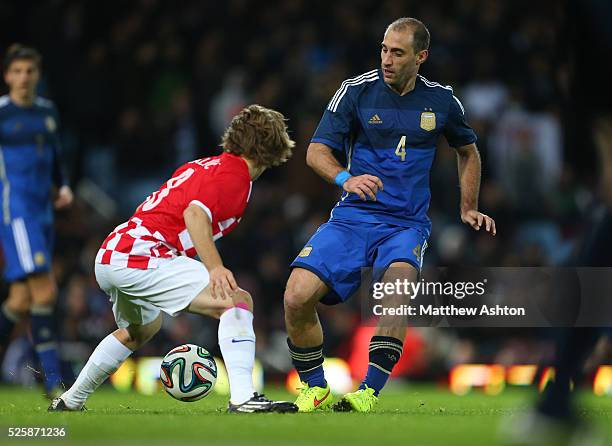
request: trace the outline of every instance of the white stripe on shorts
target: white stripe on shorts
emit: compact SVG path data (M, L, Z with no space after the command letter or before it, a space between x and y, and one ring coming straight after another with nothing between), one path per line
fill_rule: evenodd
M32 256L30 245L24 222L22 218L14 219L11 224L16 245L18 255L20 263L25 272L28 273L34 271L34 262Z

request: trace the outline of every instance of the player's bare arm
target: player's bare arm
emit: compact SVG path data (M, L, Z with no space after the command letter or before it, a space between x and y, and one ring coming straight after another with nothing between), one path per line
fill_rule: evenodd
M489 216L478 211L478 202L481 174L481 159L476 145L472 143L467 145L456 148L458 163L458 170L461 193L461 200L460 209L462 222L466 223L476 230L480 230L484 223L486 231L496 235L495 221Z
M324 144L314 142L309 145L306 159L307 165L313 169L317 174L330 183L336 183L336 179L339 174L345 170L333 155L331 148ZM383 183L379 178L373 175L366 174L357 176L350 176L342 185L343 189L349 193L355 193L365 202L368 198L375 201L378 190L383 190Z
M197 254L208 270L210 275L210 290L213 298L232 299L232 296L239 288L232 272L224 267L222 260L213 240L213 234L211 221L206 213L198 206L192 204L186 208L183 214L186 226Z

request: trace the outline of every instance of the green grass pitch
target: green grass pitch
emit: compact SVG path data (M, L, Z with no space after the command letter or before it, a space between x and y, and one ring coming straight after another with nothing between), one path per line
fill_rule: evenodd
M431 386L414 385L400 388L396 386L384 393L375 413L366 414L339 413L230 415L225 412L226 398L215 394L195 403L181 403L160 392L153 396L117 392L108 387L102 388L89 399L87 413L46 413L47 402L38 391L11 387L0 387L0 444L41 444L94 446L99 445L256 445L395 445L408 444L416 446L439 445L498 445L497 425L501 419L528 408L534 391L530 389L508 389L498 396L488 396L477 390L463 397L455 396L444 389ZM585 391L579 398L584 408L582 412L591 422L612 433L612 398L594 396ZM67 436L61 439L8 439L8 426L66 426ZM269 389L268 396L279 399L293 399L290 395L279 389Z

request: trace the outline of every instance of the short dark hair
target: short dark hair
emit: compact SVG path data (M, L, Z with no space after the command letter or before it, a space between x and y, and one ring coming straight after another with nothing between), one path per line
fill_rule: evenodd
M413 49L415 53L428 49L430 44L430 34L427 28L420 20L409 17L402 17L391 23L386 29L385 34L390 30L397 31L404 31L410 29L413 31Z
M3 65L3 71L6 72L14 61L23 59L30 60L34 62L38 68L40 68L42 59L40 53L35 48L26 46L19 43L13 43L7 50L4 58Z

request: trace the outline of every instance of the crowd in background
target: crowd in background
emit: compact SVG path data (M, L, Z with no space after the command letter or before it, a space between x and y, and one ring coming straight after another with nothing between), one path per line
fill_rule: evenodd
M538 266L568 262L584 229L584 214L593 202L590 152L585 147L563 147L562 98L565 73L558 53L560 13L558 2L481 0L447 1L338 0L333 2L293 0L260 3L247 0L166 2L159 0L88 2L81 0L46 0L34 3L8 2L0 4L0 43L5 47L16 40L36 47L44 54L41 94L54 100L62 117L63 160L78 196L73 209L58 216L55 270L60 286L59 313L65 359L79 364L102 337L115 328L111 308L93 277L93 260L99 246L110 230L130 216L133 209L183 162L217 153L221 133L233 115L250 102L283 111L298 148L288 164L265 173L257 182L242 224L218 244L225 263L235 274L240 285L254 294L259 356L267 370L284 371L290 367L285 341L282 299L290 262L314 230L326 220L340 192L315 175L305 164L305 149L326 105L343 80L380 66L379 47L386 24L403 15L422 19L432 34L429 58L420 71L428 79L453 86L477 135L483 163L480 209L497 219L497 238L475 232L460 223L457 169L454 151L441 140L431 178L433 229L424 265ZM461 360L537 362L545 350L525 331L511 333L431 330L416 330L413 335L422 341L423 373L432 375ZM193 342L212 349L216 343L216 323L196 316L166 318L163 329L140 354L159 355L178 343ZM352 335L360 324L359 301L321 310L329 355L349 356ZM26 343L19 337L7 353L13 359L27 354ZM10 364L5 360L4 377L11 380Z

